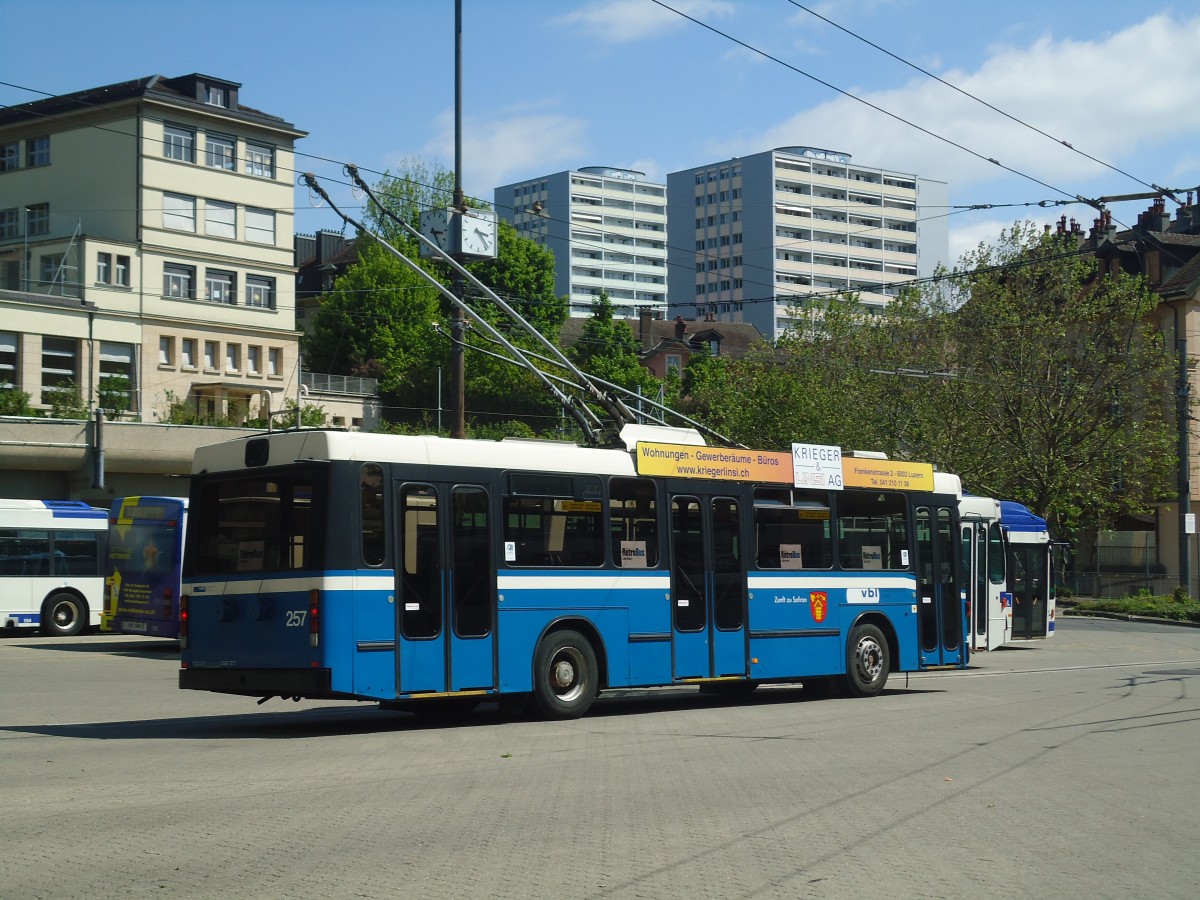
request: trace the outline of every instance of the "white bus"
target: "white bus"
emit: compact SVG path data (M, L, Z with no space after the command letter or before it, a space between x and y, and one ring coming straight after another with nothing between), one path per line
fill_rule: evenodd
M993 498L965 495L960 499L959 508L963 538L964 581L967 585L970 604L970 645L972 650L991 650L999 648L1011 639L1013 615L1011 596L1007 586L1006 547L1001 521L1001 502Z
M80 501L0 499L0 623L6 628L37 626L47 635L71 636L99 624L104 592L103 565L107 540L108 513Z

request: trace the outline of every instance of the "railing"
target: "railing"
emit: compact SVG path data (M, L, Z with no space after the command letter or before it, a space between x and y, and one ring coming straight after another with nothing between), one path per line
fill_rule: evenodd
M306 372L301 373L301 384L311 391L319 393L332 393L362 396L375 396L378 392L378 379L362 377Z

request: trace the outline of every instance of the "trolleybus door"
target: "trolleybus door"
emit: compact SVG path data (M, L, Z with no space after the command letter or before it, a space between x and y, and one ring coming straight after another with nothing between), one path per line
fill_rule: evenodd
M494 684L494 620L495 572L492 558L491 513L487 491L483 486L409 483L397 485L396 595L398 624L397 694L401 696L492 688Z
M1009 629L1008 610L1003 599L1005 553L998 524L972 520L962 524L963 546L963 567L962 574L970 599L969 613L970 645L971 650L994 650L1007 641Z
M1048 601L1049 581L1048 544L1032 544L1010 543L1008 551L1010 587L1013 599L1012 638L1019 639L1046 637L1048 630Z
M921 666L956 665L966 661L963 636L964 605L957 579L955 518L950 507L921 506L916 509L918 600L918 639Z
M746 629L746 593L739 504L735 498L716 496L672 495L671 500L671 586L674 678L681 679L747 675Z

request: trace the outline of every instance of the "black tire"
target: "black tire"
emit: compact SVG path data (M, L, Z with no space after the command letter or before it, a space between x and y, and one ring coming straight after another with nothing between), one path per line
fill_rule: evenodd
M595 653L589 641L576 631L564 630L548 634L539 644L535 655L533 677L534 697L540 710L548 719L574 719L585 714L597 696L599 676Z
M878 627L870 624L862 624L852 629L847 647L845 686L849 695L855 697L869 697L878 695L886 684L890 667L890 649L884 636Z
M57 637L73 636L82 633L87 628L89 615L86 603L76 595L64 592L60 592L50 596L43 606L41 621L41 630L45 635Z

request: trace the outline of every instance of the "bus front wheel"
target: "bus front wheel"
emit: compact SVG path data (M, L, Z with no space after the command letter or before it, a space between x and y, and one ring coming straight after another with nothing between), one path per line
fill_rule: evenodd
M888 643L879 628L870 624L864 624L855 627L851 632L847 647L847 670L845 682L850 696L865 697L875 696L882 691L888 677L890 665L890 653Z
M586 713L597 695L599 674L595 653L589 641L576 631L565 630L548 634L538 645L534 665L534 695L541 712L549 718L558 719L578 718Z
M52 595L44 604L41 622L41 629L46 636L63 637L78 635L86 628L88 616L86 606L80 598L72 594L63 592Z

